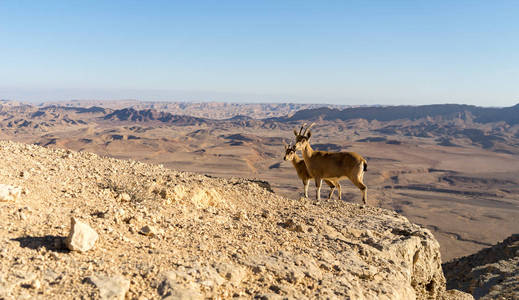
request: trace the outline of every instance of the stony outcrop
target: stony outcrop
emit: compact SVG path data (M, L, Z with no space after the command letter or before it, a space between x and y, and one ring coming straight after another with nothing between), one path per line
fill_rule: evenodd
M447 286L451 288L462 290L472 294L477 299L519 299L519 234L514 234L501 242L491 247L482 250L472 255L459 258L442 265L447 279Z
M276 195L256 181L236 178L224 179L170 170L160 166L100 157L94 154L54 149L3 141L0 145L0 160L10 162L0 166L0 181L11 185L29 188L31 192L17 201L0 203L3 216L0 221L0 298L52 298L58 295L64 299L109 297L143 298L190 299L234 297L272 299L279 298L424 299L458 299L469 295L454 291L446 292L438 243L427 229L411 223L404 217L392 211L338 201L316 201L308 199L289 199ZM97 230L101 237L94 248L85 253L67 250L62 242L69 226L64 225L71 216L78 216ZM98 274L121 274L111 281ZM102 282L112 282L120 288L103 287ZM24 177L17 176L22 171L30 176ZM26 218L20 218L20 211L24 212Z

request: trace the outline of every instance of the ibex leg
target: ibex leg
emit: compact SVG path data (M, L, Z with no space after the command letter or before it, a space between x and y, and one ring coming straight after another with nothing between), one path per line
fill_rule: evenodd
M316 190L316 197L319 202L320 200L320 192L322 183L322 179L320 178L315 178Z
M328 198L330 199L328 200L331 200L333 196L333 194L336 188L335 186L330 186L331 190L330 190Z

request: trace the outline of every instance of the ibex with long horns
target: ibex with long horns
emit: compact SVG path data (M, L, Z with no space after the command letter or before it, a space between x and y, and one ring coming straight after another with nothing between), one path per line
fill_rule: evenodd
M304 193L305 197L308 197L308 191L309 181L313 178L309 173L305 164L304 160L299 157L296 153L295 145L289 145L285 144L285 150L284 161L291 161L293 165L296 170L298 176L302 181L304 185ZM339 199L341 199L341 186L337 179L324 179L324 181L331 189L328 198L331 199L337 186L339 195Z
M316 194L317 200L320 200L320 189L323 178L335 178L339 179L346 178L350 179L352 183L360 189L362 193L363 204L367 204L367 188L363 181L364 172L367 172L367 161L361 156L354 152L338 152L314 151L310 145L309 140L311 136L310 128L316 123L313 123L303 131L306 122L299 131L293 130L296 137L295 149L302 150L303 158L310 175L313 177L316 185Z

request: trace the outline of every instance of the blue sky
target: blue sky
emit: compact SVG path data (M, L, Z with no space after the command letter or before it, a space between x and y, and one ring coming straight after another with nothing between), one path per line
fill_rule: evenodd
M300 102L350 104L400 104L463 103L487 106L510 106L519 102L519 2L515 1L147 1L38 1L0 0L0 98L30 101L43 101L77 99L115 99L266 102Z

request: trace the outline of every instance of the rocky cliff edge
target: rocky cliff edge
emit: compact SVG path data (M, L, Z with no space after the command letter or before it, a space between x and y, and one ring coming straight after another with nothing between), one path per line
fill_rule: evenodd
M404 217L388 210L351 204L343 201L317 201L306 199L287 199L270 192L266 182L242 179L224 179L170 170L160 166L101 157L93 154L0 141L0 183L12 189L0 201L0 299L49 299L58 296L63 299L82 298L125 299L160 299L249 298L272 299L296 298L405 299L472 299L470 295L453 290L446 293L438 243L428 230L411 223ZM75 224L87 224L99 237L89 242L94 247L76 251L70 251L71 216Z

